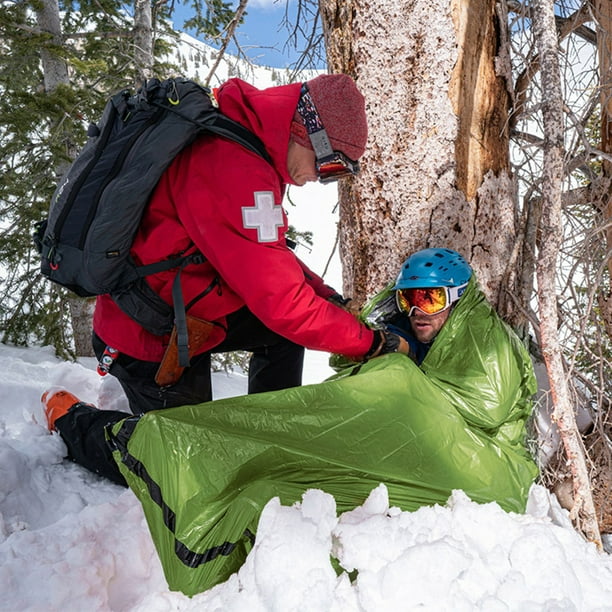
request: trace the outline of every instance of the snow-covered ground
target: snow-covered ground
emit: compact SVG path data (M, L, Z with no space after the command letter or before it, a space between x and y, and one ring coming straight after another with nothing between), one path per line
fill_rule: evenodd
M0 609L10 611L153 611L179 610L232 611L345 611L454 610L579 611L612 610L612 557L584 541L571 527L565 514L543 488L535 486L526 515L507 514L495 504L478 505L456 491L445 506L425 507L410 513L389 507L384 483L374 490L363 506L337 517L334 498L318 490L307 491L300 503L288 508L272 498L261 516L256 544L242 569L225 583L190 599L168 589L139 503L131 491L115 486L63 459L65 448L58 435L47 433L39 397L49 385L65 385L82 398L105 408L125 408L126 403L119 386L111 376L100 379L91 358L75 364L58 361L50 348L16 348L0 344ZM244 393L245 376L217 374L214 380L217 397ZM306 382L321 380L328 374L325 354L309 353ZM339 560L344 572L337 576L330 562L330 555Z

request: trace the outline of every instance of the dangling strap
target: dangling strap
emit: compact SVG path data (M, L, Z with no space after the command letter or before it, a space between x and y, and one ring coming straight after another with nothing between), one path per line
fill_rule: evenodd
M184 367L189 367L188 331L187 328L186 313L183 296L180 278L181 278L181 269L179 269L173 282L172 294L175 319L175 323L177 334L177 339L179 366Z
M189 343L186 313L181 283L181 272L183 268L192 263L200 264L207 260L201 253L197 252L191 255L183 257L178 271L173 282L172 293L174 313L174 319L177 335L179 367L188 367L190 362L189 355Z

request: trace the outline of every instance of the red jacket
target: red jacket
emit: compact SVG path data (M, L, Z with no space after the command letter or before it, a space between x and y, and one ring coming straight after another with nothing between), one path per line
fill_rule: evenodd
M203 264L186 266L181 273L183 293L186 305L218 279L218 284L188 310L190 315L225 325L225 316L246 305L267 327L296 343L308 348L358 357L365 355L373 340L373 333L349 313L325 300L332 292L319 277L310 272L286 245L287 217L281 206L286 184L292 183L286 164L291 122L300 92L300 83L260 90L238 79L231 79L218 90L217 97L221 111L251 130L262 140L273 161L273 165L234 142L219 137L203 136L177 156L159 181L131 249L136 263L149 264L189 250L200 250L208 260ZM94 317L94 329L104 342L124 353L141 360L160 361L169 338L151 335L126 315L106 295L98 297ZM166 271L146 278L152 288L171 305L172 280L177 271ZM223 340L225 333L223 327L217 326L202 351L211 349Z

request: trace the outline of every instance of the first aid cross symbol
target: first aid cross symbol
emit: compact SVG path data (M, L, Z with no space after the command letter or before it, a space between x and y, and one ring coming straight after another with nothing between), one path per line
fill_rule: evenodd
M284 223L283 215L281 206L274 203L274 197L272 192L254 192L255 207L242 207L243 224L246 229L257 229L258 237L258 242L273 242L278 240L278 227L282 227Z

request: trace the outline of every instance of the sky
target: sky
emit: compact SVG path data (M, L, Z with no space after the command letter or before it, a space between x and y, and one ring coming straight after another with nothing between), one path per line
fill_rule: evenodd
M286 68L300 56L296 51L285 46L289 33L283 22L286 13L291 20L295 15L297 0L289 0L288 5L285 0L248 0L247 13L244 22L239 28L236 35L243 49L254 63L271 67ZM176 4L174 19L175 28L182 30L182 25L190 16L189 1L185 1ZM230 46L229 53L234 52L235 47ZM303 41L300 41L298 49L303 48ZM326 68L323 64L317 68ZM237 1L232 4L237 6Z

